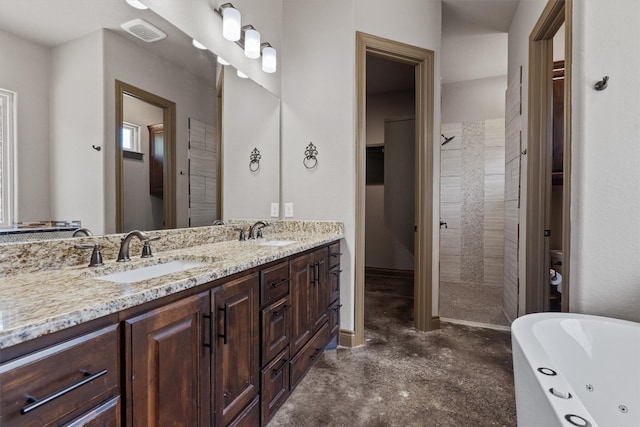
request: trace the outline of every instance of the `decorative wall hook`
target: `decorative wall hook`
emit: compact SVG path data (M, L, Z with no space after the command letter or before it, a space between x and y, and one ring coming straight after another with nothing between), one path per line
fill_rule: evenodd
M303 164L307 169L311 169L316 167L318 162L317 157L318 151L315 145L311 141L306 148L304 155Z
M92 145L92 148L97 151L101 151L101 146Z
M259 169L261 156L260 151L256 148L254 148L251 153L250 156L250 162L249 167L250 171L255 172Z
M455 138L455 136L450 137L448 138L442 134L440 135L446 140L440 144L442 145L440 146L443 146Z
M596 82L594 86L595 90L600 91L601 91L607 88L608 84L609 76L604 76L601 81Z

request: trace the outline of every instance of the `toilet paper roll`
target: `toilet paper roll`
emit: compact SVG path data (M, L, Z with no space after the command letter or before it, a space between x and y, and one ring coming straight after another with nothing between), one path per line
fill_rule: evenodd
M555 286L557 286L557 288L558 292L562 292L562 275L556 271L552 269L550 271L550 283Z

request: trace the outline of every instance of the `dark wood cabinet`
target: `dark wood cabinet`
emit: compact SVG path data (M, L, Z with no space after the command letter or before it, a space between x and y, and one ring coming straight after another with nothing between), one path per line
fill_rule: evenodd
M297 353L311 337L312 330L311 326L310 311L311 288L315 279L315 269L313 266L313 258L312 254L307 254L298 257L290 261L291 310L291 338L290 345L292 354Z
M339 326L339 254L339 243L280 260L236 276L201 285L180 295L173 295L116 313L92 326L85 325L65 333L61 340L49 338L25 349L16 351L0 365L0 426L19 426L66 425L71 426L155 426L182 425L186 426L251 427L266 425L311 367L321 356L330 339L338 334Z
M119 351L119 332L117 324L83 335L0 365L0 425L8 427L13 426L34 426L71 424L76 425L90 425L91 419L98 416L95 408L99 408L107 401L119 401L120 390ZM100 414L101 425L119 425L120 415L116 409Z
M260 382L259 312L259 302L258 298L259 280L258 272L233 280L213 289L211 293L211 307L214 324L215 347L212 362L214 377L213 403L215 414L215 425L224 426L238 422L237 417L258 395Z
M127 425L138 426L155 426L176 425L205 426L210 424L210 410L209 406L210 380L209 359L210 349L204 339L209 309L209 292L202 292L125 321L128 348L127 357L128 362L127 371Z

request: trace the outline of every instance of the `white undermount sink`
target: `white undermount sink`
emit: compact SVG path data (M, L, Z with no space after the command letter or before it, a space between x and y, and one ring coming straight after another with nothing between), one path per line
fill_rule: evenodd
M125 284L137 282L163 276L206 265L207 263L195 261L189 261L178 260L135 269L122 272L114 273L102 276L96 277L96 279Z
M256 240L256 244L258 245L265 246L272 246L276 247L289 245L290 244L297 243L297 241L293 240Z

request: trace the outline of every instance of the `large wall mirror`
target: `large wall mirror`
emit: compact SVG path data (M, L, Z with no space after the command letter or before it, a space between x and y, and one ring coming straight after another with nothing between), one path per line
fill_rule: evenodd
M269 212L269 202L279 202L279 98L250 80L235 82L235 70L225 66L226 84L217 81L215 52L195 48L190 37L151 10L137 10L127 5L124 0L0 0L0 49L3 53L3 65L0 69L0 88L17 92L17 196L16 221L77 220L97 234L143 229L206 225L211 211L212 218L264 218ZM175 123L162 119L163 130L155 118L127 120L128 109L123 97L133 95L123 88L133 88L175 104ZM167 34L163 40L146 42L124 31L120 24L140 18ZM211 149L196 163L205 170L200 177L190 176L190 150L198 144L196 134L202 137L203 144ZM153 187L152 163L161 149L165 161L160 167L162 185ZM249 155L255 147L264 153L260 173L249 171ZM122 149L136 126L140 143L136 158L135 150ZM220 90L223 94L222 111L216 105ZM149 218L140 221L143 210ZM125 198L132 207L123 206Z

